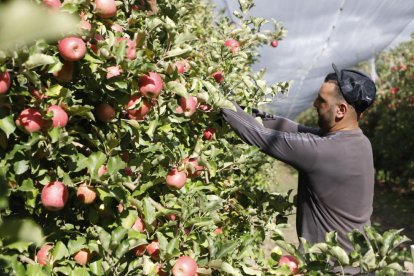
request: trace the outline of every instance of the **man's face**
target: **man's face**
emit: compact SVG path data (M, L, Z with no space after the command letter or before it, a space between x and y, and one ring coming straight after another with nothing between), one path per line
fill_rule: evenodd
M321 87L319 91L318 95L314 102L314 107L316 108L318 115L318 125L322 131L327 132L335 125L336 113L336 108L338 100L336 94L336 84L331 82L324 82Z

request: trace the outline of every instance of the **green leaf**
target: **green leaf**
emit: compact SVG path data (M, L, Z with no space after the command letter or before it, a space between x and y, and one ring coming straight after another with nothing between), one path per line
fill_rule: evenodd
M86 239L83 237L77 237L77 239L75 240L70 240L68 243L68 250L70 255L72 255L77 252L86 247Z
M118 64L125 59L124 58L126 50L126 45L127 41L126 40L122 40L119 44L119 45L116 50L115 57L116 55L116 60L117 64Z
M109 175L113 175L114 174L120 170L125 168L126 167L126 163L118 156L113 156L111 157L110 157L106 166L107 167L107 171Z
M109 246L111 241L111 235L108 233L102 228L98 226L96 226L98 233L99 239L101 243L103 248L107 251L109 250Z
M332 246L334 247L330 248L330 252L341 264L342 265L348 265L349 263L349 258L345 250L338 246Z
M13 249L18 251L18 252L22 253L28 250L28 248L32 243L33 242L17 241L19 242L15 242L6 246L5 247L5 248L13 250Z
M235 241L231 242L228 242L222 245L220 249L217 253L215 257L215 258L220 259L226 256L231 253L239 246L239 242Z
M7 137L8 139L10 135L11 134L15 131L16 127L13 119L13 115L10 115L0 119L0 129L3 130Z
M21 186L19 186L18 190L26 192L29 192L35 189L32 179L28 178L29 179L24 179Z
M80 268L79 267L75 268L71 273L70 276L88 276L90 275L87 269L85 268Z
M129 230L121 226L118 226L113 232L112 230L111 239L111 244L116 247L117 246L119 245L121 240L124 238L128 231Z
M172 255L175 250L179 249L179 244L180 240L176 237L169 241L169 242L166 249L166 253L170 255Z
M46 65L55 63L55 61L54 57L44 54L39 53L32 55L29 58L24 64L28 70L32 69L36 67Z
M102 260L96 260L98 261L91 262L89 265L90 270L93 274L98 275L104 275L104 270L102 264Z
M130 245L128 240L123 240L119 246L117 248L115 252L115 256L119 258L120 258L126 254L129 250L130 249Z
M155 208L151 202L148 198L144 198L143 201L143 211L145 223L148 225L152 225L152 224L155 220L156 216L156 212Z
M28 264L27 267L27 276L48 276L48 274L42 270L42 266L41 266L38 264Z
M50 136L51 140L52 143L56 143L59 139L61 132L61 128L59 127L53 127L52 129L48 131L48 135Z
M52 255L53 260L61 260L62 258L69 257L69 255L70 255L68 250L64 243L60 241L58 241L53 248Z
M185 86L180 83L179 83L175 81L171 81L166 84L166 89L171 92L182 97L188 98L189 96L189 95Z
M59 96L63 88L61 85L55 84L57 85L50 86L52 87L47 88L45 94L49 97L55 97Z
M159 120L155 119L154 119L150 121L149 127L147 131L146 132L147 135L152 139L153 139L154 133L156 129L159 124Z
M93 152L88 158L88 160L87 167L92 178L97 178L98 176L98 171L101 166L104 165L104 164L106 160L106 156L104 153L100 152Z
M184 46L177 47L167 52L166 57L167 58L169 58L181 56L185 55L191 52L192 51L192 47L189 45L182 45Z

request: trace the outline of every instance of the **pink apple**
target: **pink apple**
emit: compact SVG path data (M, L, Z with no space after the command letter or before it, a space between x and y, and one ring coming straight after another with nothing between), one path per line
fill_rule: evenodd
M392 94L396 94L400 89L399 87L393 87L390 89L390 93Z
M299 269L298 270L299 263L298 259L296 257L289 255L282 255L280 259L279 260L279 266L286 265L287 265L292 273L295 274L297 273Z
M22 111L16 120L16 125L17 125L24 128L28 133L36 132L40 131L44 124L44 120L41 114L38 110L31 108L29 108Z
M233 39L229 39L223 44L233 53L237 53L240 49L240 44L237 40Z
M132 169L130 167L126 167L125 169L124 167L124 171L127 176L131 176L133 173Z
M116 15L117 9L116 4L114 0L95 0L96 11L99 17L104 18L104 19L112 17Z
M213 73L212 76L215 80L217 83L221 83L224 82L224 76L222 71L217 71Z
M185 185L187 178L185 171L180 171L176 168L173 168L168 174L166 178L166 183L170 188L177 189L181 189Z
M214 230L214 234L218 235L223 233L223 232L222 228L219 227Z
M211 128L208 128L204 131L203 136L205 139L210 141L211 140L214 138L215 131L216 131L215 129L210 127Z
M135 41L130 39L126 37L120 37L122 38L117 38L116 40L118 43L122 41L126 41L126 55L127 59L132 60L134 60L136 57L136 43Z
M53 74L58 81L63 82L69 82L72 80L73 76L73 69L74 67L73 62L69 61L64 61L64 63L60 71L53 73Z
M9 89L11 84L11 80L10 75L8 71L4 71L6 72L0 73L0 94L4 94L8 92Z
M56 10L60 8L61 7L61 3L60 0L43 0L43 4L52 9L52 10Z
M77 192L77 196L78 200L87 205L90 204L91 204L95 201L96 197L96 193L94 188L89 186L85 183L83 183L78 187Z
M147 248L147 244L143 244L138 246L133 249L134 254L138 257L143 256L145 253Z
M79 251L74 255L74 259L76 263L82 266L84 266L88 263L90 259L90 255L91 255L89 250L85 248Z
M67 124L69 119L67 114L60 106L56 105L52 105L47 109L47 113L53 113L52 122L53 120L52 126L55 127L65 127Z
M111 121L115 118L116 114L116 112L114 108L110 105L106 103L100 103L96 108L96 115L99 121L100 120L102 122L107 123Z
M201 174L205 167L198 165L198 162L196 158L188 158L188 157L183 160L183 164L185 164L187 173L187 177L191 179L197 177Z
M36 256L35 261L42 266L47 265L49 262L49 251L54 247L50 244L46 244L41 247L41 249L37 252Z
M144 222L139 216L135 221L132 227L132 229L136 231L141 232L141 233L145 231L146 227Z
M149 244L147 245L146 249L148 253L151 257L152 259L157 260L159 259L159 242L155 240L156 241L153 241Z
M188 256L181 256L176 262L172 270L173 275L176 276L193 276L197 275L197 272L198 266L194 259Z
M272 42L271 40L271 45L274 49L275 48L278 46L278 41L277 40L273 40Z
M195 113L197 106L198 101L196 97L192 96L187 97L189 98L181 97L179 100L180 106L176 108L176 112L179 113L184 113L184 116L189 117Z
M161 77L158 73L154 72L149 72L148 75L144 75L140 77L138 82L139 84L139 89L142 95L148 98L157 98L164 86L164 83Z
M186 72L190 69L190 65L187 60L182 60L175 62L174 66L177 71L178 74L182 74Z
M50 183L43 187L41 194L41 201L43 205L47 210L52 211L58 211L62 209L65 205L68 199L68 190L64 183L57 181L53 181L55 182L50 182Z
M211 112L212 110L212 109L209 105L205 104L200 104L198 107L199 110L206 112Z
M85 55L86 51L86 47L85 43L81 38L75 37L67 37L59 41L58 46L59 52L62 57L63 58L68 61L78 61L82 59Z
M119 66L111 66L106 68L107 73L106 78L109 79L113 77L121 75L123 72L122 68L118 65Z
M105 174L107 173L107 169L106 166L102 165L98 170L98 176L100 177Z
M136 94L132 95L128 103L127 102L127 107L128 117L131 119L137 120L141 121L145 119L146 116L150 111L153 106L153 105L150 100L146 99L142 99L140 94ZM138 103L141 99L141 103ZM131 109L129 109L133 107L135 108Z
M47 95L43 93L38 90L35 89L31 91L31 94L38 100L40 100L48 98L48 96Z
M122 26L116 23L115 23L111 25L111 29L117 32L118 32L122 33L124 30Z

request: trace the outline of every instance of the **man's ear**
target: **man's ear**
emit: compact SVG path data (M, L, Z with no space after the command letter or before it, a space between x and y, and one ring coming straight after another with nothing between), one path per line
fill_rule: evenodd
M337 118L344 118L349 109L348 105L342 102L341 102L337 105L336 114Z

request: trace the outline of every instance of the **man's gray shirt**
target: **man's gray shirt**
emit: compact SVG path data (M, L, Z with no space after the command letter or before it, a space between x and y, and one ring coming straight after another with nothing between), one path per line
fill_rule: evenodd
M319 134L319 130L299 125L292 121L281 117L275 117L271 119L265 119L262 126L259 122L236 105L237 113L229 109L222 109L223 117L243 140L251 145L259 147L263 152L296 168L299 172L297 203L297 234L312 243L324 242L326 232L337 231L340 244L349 252L353 248L345 235L354 229L362 230L364 225L369 225L372 211L374 188L374 171L372 150L370 142L360 129L334 132L323 135Z

